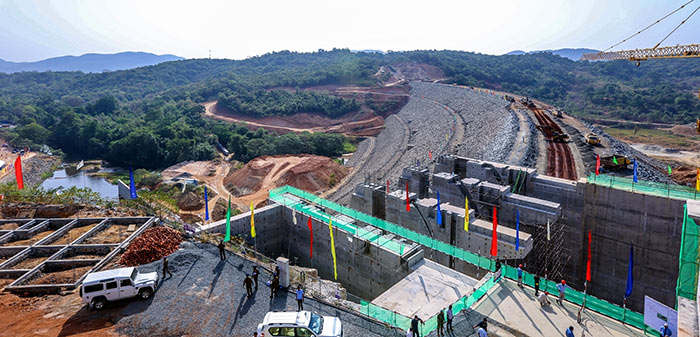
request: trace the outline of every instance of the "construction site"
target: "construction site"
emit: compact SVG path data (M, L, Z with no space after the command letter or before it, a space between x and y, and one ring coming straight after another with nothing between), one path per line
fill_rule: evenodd
M208 59L173 61L154 75L141 68L130 69L145 81L131 87L110 87L97 94L68 91L79 72L57 85L56 98L32 106L20 99L0 106L13 114L0 136L0 184L0 332L0 336L216 336L414 337L471 336L659 336L700 337L700 118L694 123L667 115L695 107L686 94L669 97L669 85L652 86L637 73L603 78L619 71L620 63L584 63L548 54L522 63L514 54L501 55L509 70L501 72L495 60L445 51L368 52L333 49L309 54L285 51L234 62ZM652 49L583 52L580 61L627 60L639 67L646 60L700 57L699 45L659 46L668 36ZM85 183L95 179L116 196L106 197ZM291 327L269 317L294 312ZM43 145L41 152L13 144L37 140ZM168 85L152 80L162 73L172 77ZM89 79L109 83L107 71ZM563 74L549 79L549 65ZM628 38L635 37L692 1ZM662 76L655 62L649 76ZM181 74L171 69L197 64ZM686 79L684 89L697 83Z
M240 262L236 279L253 264L268 272L279 266L281 287L292 289L301 284L318 311L345 312L346 336L402 334L416 315L425 323L419 327L422 335L436 335L438 313L451 306L458 326L469 333L483 316L492 320L488 333L499 336L558 335L562 326L577 326L590 336L624 336L654 334L657 328L645 321L645 304L649 298L668 308L678 308L677 328L680 336L697 336L697 248L700 202L694 189L667 184L652 159L638 153L635 157L645 180L634 182L627 171L596 174L596 159L613 140L594 146L583 135L593 132L590 126L541 102L522 97L477 88L413 81L407 104L395 114L388 115L379 135L365 139L343 168L332 168L323 177L309 171L332 163L302 156L279 158L288 162L279 167L261 158L225 177L217 167L192 163L169 168L167 179L206 179L210 170L214 190L232 194L244 212L230 218L231 252ZM125 265L122 256L134 239L161 221L154 217L11 219L0 222L0 272L7 292L23 295L75 293L86 273ZM165 297L191 282L185 307L195 305L206 311L214 293L227 290L234 282L214 288L230 263L214 266L213 280L190 278L207 270L203 260L218 260L201 241L217 243L227 231L226 219L183 227L186 240L171 257L174 273L184 277L171 286L166 279L150 304L129 304L124 310L137 310L125 320L120 309L105 317L82 310L73 314L71 330L97 318L118 334L133 335L139 332L226 335L206 327L201 319L162 322L158 311L173 305ZM564 305L541 309L532 289L516 287L518 265L522 265L524 286L534 288L535 276L540 277L539 290L558 295L557 285L564 279L567 287ZM233 310L279 310L291 306L291 302L265 305L221 297L215 301L231 301ZM222 321L234 333L254 330L255 319L240 313L242 321ZM634 291L625 298L630 250L634 253ZM341 181L335 186L314 187L314 181L326 181L330 172ZM140 261L142 270L158 270L160 263L157 258ZM188 212L201 217L202 204ZM284 184L301 182L306 191ZM219 320L227 315L212 314L207 320ZM254 217L256 236L250 234ZM253 202L254 213L244 207ZM585 281L589 263L590 282Z

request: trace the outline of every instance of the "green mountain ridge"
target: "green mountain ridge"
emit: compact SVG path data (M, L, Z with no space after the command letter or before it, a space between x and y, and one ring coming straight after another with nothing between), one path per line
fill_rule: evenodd
M278 52L242 60L195 59L174 61L133 69L101 73L59 72L28 72L0 75L0 120L20 125L15 131L6 131L5 138L18 145L48 144L75 156L104 158L117 164L131 164L142 167L161 167L185 160L200 160L214 158L216 141L233 151L236 159L245 161L262 154L311 153L336 156L342 153L343 136L337 135L278 135L260 130L252 132L241 126L203 119L200 102L216 100L237 112L260 116L301 112L314 112L330 116L342 115L359 107L351 100L330 96L326 93L292 90L325 85L349 85L372 86L382 81L374 76L381 66L408 63L420 63L436 66L445 73L446 82L495 89L536 98L578 115L650 122L687 123L695 120L700 109L697 91L700 86L700 60L690 59L645 61L639 68L627 61L593 62L577 62L549 53L496 56L454 51L421 51L378 53L357 53L343 48L312 53Z

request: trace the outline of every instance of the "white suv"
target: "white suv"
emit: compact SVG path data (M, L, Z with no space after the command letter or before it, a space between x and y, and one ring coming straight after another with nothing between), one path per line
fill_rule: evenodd
M133 267L129 267L90 273L83 280L80 290L80 294L82 298L82 302L92 306L96 309L102 309L107 302L138 296L143 299L147 299L151 298L155 290L158 277L156 272L146 273L140 273Z
M258 325L257 333L261 337L271 336L300 337L343 337L342 325L340 319L336 317L327 316L323 316L307 311L301 311L299 312L268 312L264 318L262 323Z

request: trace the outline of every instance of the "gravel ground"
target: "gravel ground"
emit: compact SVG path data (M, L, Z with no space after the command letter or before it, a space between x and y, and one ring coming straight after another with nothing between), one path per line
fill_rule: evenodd
M27 186L34 186L40 184L43 180L41 176L44 172L51 171L54 165L60 164L60 159L55 157L39 154L38 155L22 161L23 183ZM11 171L10 174L5 175L0 181L0 183L12 182L16 182L15 174Z
M519 126L517 117L505 108L507 104L501 98L458 87L434 83L412 82L411 96L408 102L397 114L389 116L386 120L385 129L377 136L373 147L361 143L353 157L361 158L370 149L369 158L350 179L346 180L341 188L331 195L330 199L345 204L349 203L351 193L358 184L368 181L384 185L387 179L395 187L403 168L418 165L431 169L439 155L449 152L478 159L502 162L508 157L513 146L514 136L518 130ZM429 150L434 160L429 159Z
M186 242L179 249L169 257L171 277L159 281L159 287L151 301L128 300L121 303L110 304L107 313L117 307L121 310L116 327L118 333L130 336L251 336L268 311L296 310L296 302L292 293L281 292L277 298L271 301L269 297L269 290L264 283L270 279L269 273L261 269L259 290L251 298L247 298L243 284L245 273L252 270L253 263L235 255L229 255L226 261L220 262L217 249L214 245ZM315 301L311 299L305 299L305 308L326 315L339 316L344 326L344 336L351 337L400 336L401 334L358 316ZM161 272L161 262L156 262L139 267L139 271L156 271Z
M606 138L615 154L621 154L629 158L636 158L638 162L638 179L662 183L675 184L666 173L666 165L657 160L652 158L633 148L627 144L612 137L607 134L601 129L590 124L586 123L586 126L592 130L593 132ZM630 164L629 170L620 172L624 175L630 176L634 173ZM593 173L595 170L595 161L593 164Z

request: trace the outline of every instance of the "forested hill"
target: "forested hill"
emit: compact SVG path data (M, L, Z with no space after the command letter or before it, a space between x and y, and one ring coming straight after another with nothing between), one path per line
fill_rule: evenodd
M281 136L262 131L250 132L241 127L201 118L202 107L198 103L216 99L237 112L254 115L289 114L303 111L335 116L357 109L356 102L321 93L278 89L336 84L374 85L384 79L374 77L381 66L405 63L424 63L439 67L445 74L447 82L497 89L541 99L573 113L657 122L693 122L700 108L696 95L700 85L700 59L646 61L639 67L628 61L598 62L577 62L547 53L494 56L452 51L419 51L386 53L356 53L345 49L311 53L279 52L238 61L201 59L166 62L154 66L104 73L55 72L0 74L0 120L18 124L18 129L5 135L13 144L24 145L48 144L78 157L102 157L114 163L148 167L162 167L179 161L213 158L217 141L233 150L237 159L246 161L257 155L292 152L304 152L337 156L342 150L342 137L325 135Z

